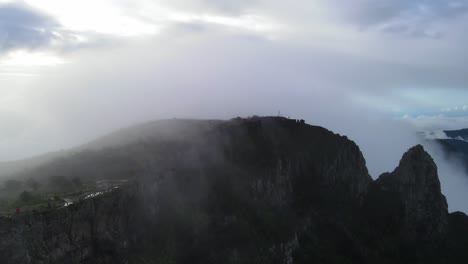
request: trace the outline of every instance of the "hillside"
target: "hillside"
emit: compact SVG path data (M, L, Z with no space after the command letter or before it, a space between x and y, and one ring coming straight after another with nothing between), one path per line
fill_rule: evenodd
M51 161L58 158L66 156L69 153L66 151L56 151L58 152L53 152L20 160L10 161L6 161L0 162L0 181L4 180L4 178L23 172L29 171L35 168Z
M186 134L198 129L205 129L216 123L221 122L216 120L202 121L183 119L173 119L171 120L160 120L141 124L121 129L109 134L98 138L90 142L73 148L60 151L47 153L40 155L20 160L0 162L0 181L5 178L14 176L18 178L18 174L23 174L28 175L38 167L43 166L60 159L66 158L71 156L71 159L78 159L79 153L97 151L105 149L121 147L132 144L158 140L175 139L187 136Z
M446 200L441 191L435 163L422 146L415 146L403 155L399 165L393 172L383 174L375 181L369 176L364 158L357 145L347 138L320 127L307 125L300 121L276 117L266 117L225 121L192 121L176 120L164 121L172 127L164 132L110 148L82 152L43 166L35 171L39 178L52 171L85 177L117 178L126 177L132 180L117 190L61 208L16 215L11 218L0 218L0 258L7 263L271 263L297 264L308 263L464 263L468 256L468 217L462 213L448 213Z

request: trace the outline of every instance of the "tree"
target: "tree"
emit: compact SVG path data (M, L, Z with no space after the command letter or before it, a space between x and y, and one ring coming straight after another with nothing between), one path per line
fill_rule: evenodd
M26 185L34 191L38 191L36 190L42 185L34 179L32 178L30 178L26 181Z

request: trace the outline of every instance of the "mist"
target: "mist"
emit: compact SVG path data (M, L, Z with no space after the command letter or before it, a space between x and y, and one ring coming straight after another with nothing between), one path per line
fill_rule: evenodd
M265 115L282 115L288 117L305 119L309 124L322 126L352 139L359 145L366 159L370 174L375 180L381 173L391 171L396 167L403 153L412 146L423 142L417 135L420 128L402 119L391 116L353 99L359 92L366 92L365 88L356 89L356 82L345 78L352 78L352 70L333 61L333 55L299 49L291 44L275 45L268 41L252 38L232 39L228 36L211 36L207 39L195 36L182 39L175 38L173 46L154 49L162 39L153 39L150 43L138 41L104 50L79 52L73 55L75 63L47 71L35 81L40 89L25 91L22 103L28 106L28 113L18 114L21 124L19 132L10 134L10 140L0 142L3 146L1 156L4 160L18 159L80 145L120 128L151 120L171 118L226 119L238 116ZM435 147L431 147L431 152L436 160L444 192L447 196L451 209L468 212L468 207L462 204L468 197L466 177L455 162L444 160ZM372 65L372 61L357 61L352 57L337 57L345 62Z
M422 131L431 131L439 127L439 124L433 126L409 123L404 120L390 117L385 117L360 111L356 108L349 108L346 114L339 114L306 119L312 124L319 124L337 133L348 136L352 140L359 146L366 160L368 170L373 179L377 179L382 173L393 171L397 167L402 156L408 149L417 144L421 144L432 157L438 168L438 175L441 183L442 193L446 196L450 212L459 211L468 212L468 205L466 202L468 198L468 175L460 160L455 157L448 157L443 151L436 141L428 140L417 134ZM461 127L452 125L451 128L456 129Z
M435 28L446 35L430 35L423 24L406 24L398 29L385 27L400 16L398 10L413 10L412 5L394 4L386 15L377 20L374 13L380 10L372 7L362 9L363 14L348 6L338 13L334 8L336 3L316 3L323 14L313 19L293 7L285 8L280 2L269 5L260 1L251 7L252 12L258 11L258 17L244 17L248 4L244 1L237 6L233 4L206 7L201 3L188 6L186 11L198 13L200 9L218 13L219 17L197 16L161 23L159 33L128 38L109 33L67 30L66 42L47 46L49 42L43 41L38 49L45 53L49 52L60 59L52 67L40 67L41 63L32 66L7 68L2 63L1 70L10 70L0 78L3 95L1 113L0 161L15 160L81 145L121 128L152 120L172 118L227 119L238 116L269 115L305 119L308 124L323 126L335 132L347 136L359 145L366 159L370 174L375 180L381 173L394 170L404 152L415 144L424 143L436 160L444 192L448 198L451 209L468 211L463 204L466 199L467 178L454 160L444 160L436 148L418 138L417 132L435 128L447 129L446 124L456 122L458 127L468 127L468 122L464 117L438 116L440 108L465 95L466 77L464 70L464 41L455 34L463 23L463 10L442 9L445 12L433 17L441 26ZM425 91L441 91L445 94L446 86L454 97L430 98ZM70 43L73 34L86 38L88 42ZM430 19L416 12L420 22ZM455 21L449 21L447 14L453 11ZM433 115L426 118L415 118L428 113ZM327 25L325 32L316 25ZM42 15L43 20L53 19ZM23 78L16 78L19 71ZM8 46L8 52L15 48Z
M455 139L444 134L446 130L468 129L468 93L467 50L468 0L359 1L317 0L297 0L293 2L274 0L89 0L71 1L49 0L0 0L0 234L0 259L10 263L50 262L145 263L298 263L333 262L359 263L462 262L468 258L468 176L467 143L454 141L466 137L465 130ZM437 165L437 177L431 160L418 144L422 145Z

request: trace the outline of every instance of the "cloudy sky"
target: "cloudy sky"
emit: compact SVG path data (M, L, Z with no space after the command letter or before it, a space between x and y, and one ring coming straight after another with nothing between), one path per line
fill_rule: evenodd
M467 52L468 0L432 0L298 0L294 2L275 0L38 0L0 0L0 160L10 160L77 145L121 127L153 119L179 117L210 118L224 118L253 115L276 115L280 110L282 115L306 119L309 123L318 124L349 135L359 143L374 145L390 132L395 137L402 127L415 126L421 129L468 127L468 91ZM381 135L369 141L365 131ZM412 143L402 140L400 151Z

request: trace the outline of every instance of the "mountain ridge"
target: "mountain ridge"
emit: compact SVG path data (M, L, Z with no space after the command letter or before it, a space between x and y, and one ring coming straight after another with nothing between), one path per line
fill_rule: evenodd
M320 127L307 125L298 120L274 117L264 117L197 124L188 134L170 134L165 137L112 150L123 154L105 164L129 159L140 153L145 162L127 164L137 169L132 181L120 190L53 211L14 216L11 220L0 220L0 257L13 263L32 263L38 259L50 263L144 263L150 261L159 263L334 263L459 263L467 259L468 219L464 213L448 213L446 200L441 191L435 163L421 145L406 151L395 171L381 175L375 182L369 175L364 158L358 146L347 138ZM95 153L73 168L97 166L94 159L109 153L102 150Z
M0 179L17 174L23 171L31 170L57 159L79 153L85 151L99 150L105 148L117 147L141 141L149 140L155 136L152 132L157 132L163 135L169 135L170 131L164 131L164 129L175 129L178 125L182 126L188 123L196 123L200 121L213 122L221 122L221 120L206 120L190 119L175 118L171 119L164 119L144 122L134 125L124 127L117 130L98 137L85 143L66 149L49 152L17 160L7 161L0 162Z

